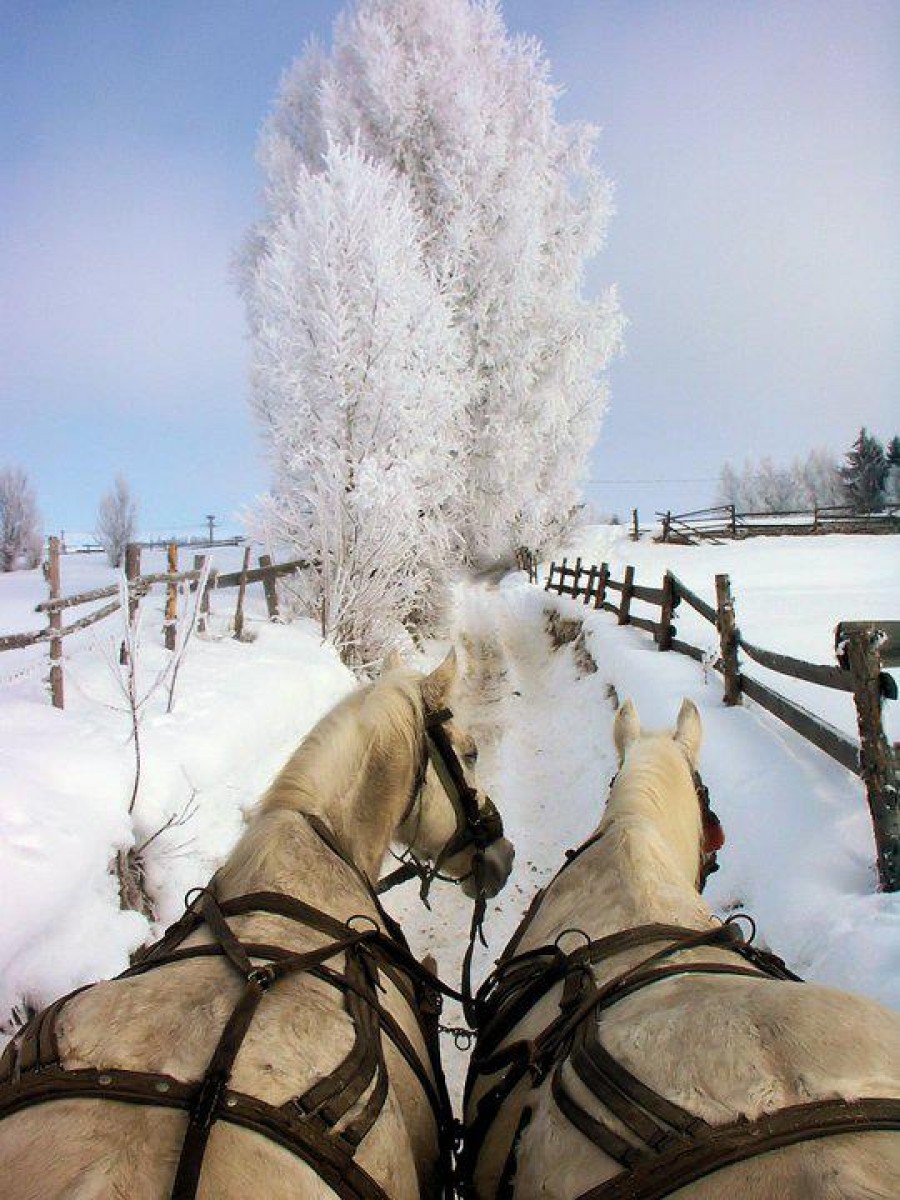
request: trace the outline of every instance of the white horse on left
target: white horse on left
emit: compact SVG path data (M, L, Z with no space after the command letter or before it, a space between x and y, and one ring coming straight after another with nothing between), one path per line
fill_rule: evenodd
M414 959L376 899L374 885L392 840L457 880L477 878L482 895L499 892L511 870L513 853L495 809L477 788L464 787L468 818L436 758L427 721L437 712L460 781L465 779L459 761L473 758L472 741L449 724L444 708L458 672L454 652L428 677L400 667L347 697L315 727L270 786L233 853L162 941L120 979L95 984L52 1006L16 1037L0 1065L0 1194L18 1200L164 1200L323 1199L380 1200L435 1196L446 1183L448 1108L436 1043L433 982Z

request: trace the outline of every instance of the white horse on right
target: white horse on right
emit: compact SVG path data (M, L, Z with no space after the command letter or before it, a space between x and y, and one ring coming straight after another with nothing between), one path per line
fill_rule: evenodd
M900 1015L869 999L795 979L778 959L751 949L738 923L719 923L700 894L705 870L724 839L697 771L702 726L696 706L684 700L673 732L645 733L630 700L618 710L613 731L620 764L599 829L568 861L536 901L477 998L478 1037L467 1082L465 1173L476 1200L653 1200L667 1196L705 1200L892 1200L900 1198Z

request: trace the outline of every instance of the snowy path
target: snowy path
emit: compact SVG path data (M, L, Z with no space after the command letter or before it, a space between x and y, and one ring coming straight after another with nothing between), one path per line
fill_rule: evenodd
M608 733L613 711L598 674L580 678L568 647L554 653L544 626L545 596L537 589L482 584L460 588L456 615L457 643L466 656L466 687L456 706L460 719L479 741L479 778L502 812L507 833L517 849L514 871L504 892L489 905L485 929L488 948L479 948L475 961L475 979L481 979L513 934L533 894L556 871L565 848L579 843L598 822L614 759ZM436 885L430 915L420 904L413 884L391 903L417 952L435 954L441 976L453 985L458 981L471 909L470 902L449 885ZM444 1046L451 1089L461 1090L465 1064L448 1039ZM461 1024L458 1006L447 1004L444 1021Z

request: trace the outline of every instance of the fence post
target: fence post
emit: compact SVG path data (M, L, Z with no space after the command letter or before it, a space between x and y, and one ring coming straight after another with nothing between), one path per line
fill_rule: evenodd
M634 507L632 514L633 527L632 532L632 538L635 542L639 540L639 522L638 509Z
M717 574L715 578L716 585L717 617L716 625L719 633L720 647L725 687L723 700L726 705L733 706L741 704L741 698L738 656L738 642L735 613L728 574Z
M662 589L663 594L661 606L660 624L658 630L657 642L659 651L669 651L671 647L673 634L672 621L676 601L672 573L667 570L664 575Z
M894 753L884 731L882 719L882 698L879 680L881 669L880 655L871 628L848 632L844 650L854 686L854 696L860 740L860 773L864 782L873 826L876 850L876 863L880 890L887 892L900 891L900 794Z
M139 600L136 585L140 575L141 563L141 546L134 543L129 543L126 548L126 578L128 582L128 618L129 624L133 624L136 618L139 604Z
M584 604L586 605L591 601L594 586L597 574L597 567L592 564L589 570L587 586L584 595Z
M635 568L630 565L626 566L619 608L618 621L618 625L626 625L630 623L630 608L633 591Z
M582 560L581 556L577 556L575 565L573 581L572 594L573 599L576 599L580 593L579 583L582 572Z
M608 563L604 561L601 565L594 606L596 609L600 609L605 601L607 586L609 578L609 567Z
M273 621L279 621L280 617L276 581L274 573L268 570L272 565L272 559L270 555L266 554L258 556L259 567L265 572L263 576L263 583L269 619Z
M249 545L245 547L238 591L237 603L234 621L234 637L238 640L242 639L244 624L243 606L246 587L246 579L251 551Z
M49 653L50 661L50 682L51 700L53 707L64 709L64 696L62 654L62 640L51 636ZM60 538L51 536L48 543L48 559L45 570L49 589L49 597L51 601L59 599L61 594L60 557ZM48 617L49 629L55 631L61 630L62 618L61 609L54 608L49 611Z
M735 504L730 504L730 514L731 534L732 538L736 538L736 508Z
M671 523L671 510L669 510L664 514L662 529L662 542L668 542Z
M208 582L209 576L207 576L207 584L200 598L196 628L198 633L206 633L206 615L208 612ZM193 569L198 572L202 573L207 556L203 554L195 554L193 560ZM200 581L198 576L198 581L190 586L192 591L199 587Z
M544 590L548 591L552 590L553 580L553 574L556 568L556 563L552 560L549 566L547 578L545 584Z
M137 581L140 575L141 547L134 543L127 543L125 557L125 567L127 602L127 621L129 628L133 628L137 614L139 602L137 590ZM120 648L119 657L119 664L123 666L128 665L128 651L126 642L123 638Z
M165 648L171 651L175 649L177 638L177 621L178 611L177 584L170 581L167 585L167 594L164 625ZM170 574L176 574L178 570L178 547L176 543L169 543L167 550L167 569Z

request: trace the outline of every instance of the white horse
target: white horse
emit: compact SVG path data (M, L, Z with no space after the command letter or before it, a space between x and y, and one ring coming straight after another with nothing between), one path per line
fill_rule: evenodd
M900 1015L859 996L800 982L775 957L752 951L733 924L718 924L698 891L707 857L724 840L696 772L702 725L695 705L685 700L674 733L643 733L631 701L618 710L613 733L620 764L599 829L568 862L537 901L478 998L480 1032L467 1083L467 1171L478 1199L557 1200L663 1197L756 1200L897 1200L900 1188Z
M491 895L502 887L511 869L512 847L499 833L493 808L493 843L463 837L458 796L450 798L428 763L426 717L444 706L457 671L453 652L429 677L397 668L346 698L316 726L273 782L229 859L161 944L125 976L78 992L24 1033L7 1053L0 1076L0 1194L18 1200L156 1200L197 1195L202 1200L286 1200L337 1196L376 1200L437 1194L447 1170L437 1121L447 1101L436 1051L436 1030L416 1011L429 996L427 976L394 936L372 890L392 839L457 879L470 877L477 857L481 889ZM472 758L471 740L450 728L450 742L462 758ZM478 813L486 812L486 796L472 791Z

